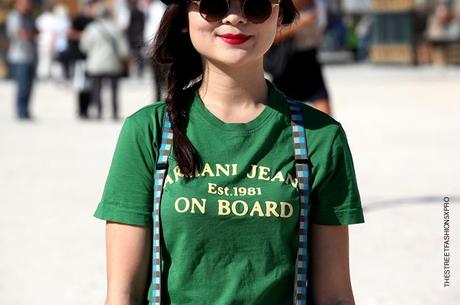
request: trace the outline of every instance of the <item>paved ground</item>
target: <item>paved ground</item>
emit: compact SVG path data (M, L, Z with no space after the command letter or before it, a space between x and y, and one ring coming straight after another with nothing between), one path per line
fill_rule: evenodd
M403 305L457 304L460 297L459 241L460 161L460 137L460 69L436 69L388 68L368 66L343 66L326 68L327 80L331 90L336 118L343 123L350 142L365 210L366 224L350 227L351 270L356 303L362 305ZM38 119L33 123L19 123L13 119L12 100L14 89L11 83L0 81L0 304L15 305L33 304L38 305L102 305L105 292L104 223L91 217L100 197L121 123L108 120L101 122L81 122L74 118L75 107L74 98L69 87L62 85L40 84L34 94L33 112ZM150 101L151 87L147 79L126 81L122 88L122 113L127 115ZM451 239L451 287L443 288L443 210L442 199L450 195Z

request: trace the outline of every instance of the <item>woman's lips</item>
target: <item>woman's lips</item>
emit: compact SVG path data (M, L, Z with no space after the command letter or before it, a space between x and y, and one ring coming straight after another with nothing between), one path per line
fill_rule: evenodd
M241 44L245 42L251 38L251 36L244 35L240 34L234 35L236 34L224 34L218 36L225 42L229 44L236 45Z

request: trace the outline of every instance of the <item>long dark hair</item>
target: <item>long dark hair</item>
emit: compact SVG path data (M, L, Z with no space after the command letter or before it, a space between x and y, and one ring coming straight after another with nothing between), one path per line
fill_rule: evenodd
M172 3L168 6L163 16L156 36L151 47L152 60L158 64L165 66L167 73L167 83L166 110L170 117L173 133L173 154L182 174L187 178L193 177L201 166L201 159L197 151L185 134L187 125L190 106L196 91L200 84L203 71L201 57L192 44L188 31L188 24L187 7L190 1L183 0ZM282 24L288 24L292 22L298 13L291 0L281 0L280 11L283 15Z

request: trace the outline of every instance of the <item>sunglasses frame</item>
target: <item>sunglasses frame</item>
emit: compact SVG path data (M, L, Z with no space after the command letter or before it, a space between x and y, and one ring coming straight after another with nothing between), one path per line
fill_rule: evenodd
M216 22L220 19L213 20L215 19L208 18L206 17L207 15L201 11L201 0L188 0L191 2L199 6L200 16L201 14L202 18L209 22ZM270 17L271 13L263 20L259 22L255 22L251 21L251 18L246 17L244 13L244 6L247 0L242 0L241 3L241 11L243 15L244 18L253 23L262 23L264 22ZM273 11L273 7L281 5L280 4L281 0L251 0L254 1L268 1L270 2L272 7L271 8ZM224 17L227 15L230 8L230 1L232 0L224 0L227 4L227 10L224 16Z

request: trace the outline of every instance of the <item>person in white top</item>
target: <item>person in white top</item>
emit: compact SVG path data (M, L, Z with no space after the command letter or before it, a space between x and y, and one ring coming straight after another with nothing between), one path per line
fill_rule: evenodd
M144 39L146 43L151 43L154 38L158 30L160 23L162 17L166 9L166 5L159 0L147 0L146 15L146 20L144 34Z
M16 104L17 118L20 120L28 120L32 119L30 112L30 100L35 76L36 54L36 43L35 45L37 31L35 21L32 15L33 4L31 0L17 0L15 3L15 9L8 14L6 22L6 32L9 39L9 45L7 57L11 67L12 75L16 82L17 87Z
M38 78L43 79L47 79L51 77L51 69L55 50L54 47L54 43L56 35L55 30L55 16L52 12L53 6L49 5L42 14L40 14L36 21L36 26L39 33L37 40L38 57L37 74Z
M106 7L102 5L96 9L97 20L88 25L83 32L80 42L80 50L87 54L87 71L92 80L92 101L96 106L98 111L97 118L102 119L102 103L101 96L102 84L105 79L110 81L112 93L112 117L115 121L119 119L118 112L118 82L123 73L129 54L129 49L128 42L123 32L112 19L112 12Z
M55 19L55 38L54 42L55 56L58 62L61 64L62 70L60 74L67 80L71 79L70 78L70 63L68 51L68 47L67 32L71 25L70 19L68 15L68 9L64 4L59 4L54 7L53 12Z

